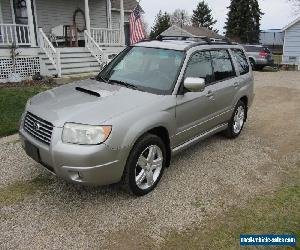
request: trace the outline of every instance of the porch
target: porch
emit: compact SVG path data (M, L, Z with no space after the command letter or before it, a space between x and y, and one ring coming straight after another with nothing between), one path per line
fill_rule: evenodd
M48 1L39 0L0 0L0 52L0 60L5 57L5 53L14 43L22 51L29 49L38 49L39 55L43 53L43 58L39 58L41 62L41 70L43 74L48 72L42 70L45 66L42 59L46 56L51 64L51 68L55 67L55 73L59 78L62 74L61 53L72 53L72 51L77 51L74 47L82 47L81 51L89 52L90 54L98 64L98 68L108 60L109 54L116 54L125 47L126 41L126 37L128 37L128 22L130 13L136 3L135 0L55 0ZM63 50L67 47L73 47L74 50ZM131 9L128 8L128 1L131 2ZM9 53L5 59L8 59ZM0 75L0 79L4 77Z
M13 42L20 46L26 46L35 47L39 46L39 29L42 29L51 42L55 32L63 32L61 27L74 27L78 33L78 40L84 40L84 31L86 30L97 43L99 46L121 46L125 45L125 32L124 28L125 22L128 22L130 10L125 10L123 0L119 0L119 7L116 6L116 1L112 0L54 0L50 1L36 0L0 0L0 46L5 47L10 46ZM130 2L132 0L125 0Z

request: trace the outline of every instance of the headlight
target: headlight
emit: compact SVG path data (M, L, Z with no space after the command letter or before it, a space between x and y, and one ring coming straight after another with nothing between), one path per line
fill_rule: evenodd
M66 123L63 128L62 141L66 143L76 144L83 145L96 145L105 142L109 136L111 132L112 128L111 126L98 126L84 125L72 123Z

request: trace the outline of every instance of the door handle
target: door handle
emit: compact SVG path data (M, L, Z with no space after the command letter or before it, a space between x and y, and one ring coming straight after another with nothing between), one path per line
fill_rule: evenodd
M238 88L240 84L239 82L235 82L234 85L235 88Z

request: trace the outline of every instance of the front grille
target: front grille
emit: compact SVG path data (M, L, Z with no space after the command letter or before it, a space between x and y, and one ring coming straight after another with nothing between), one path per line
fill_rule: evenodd
M27 112L24 121L24 130L30 134L32 136L38 140L50 146L53 129L53 124L44 120L33 114L29 112Z

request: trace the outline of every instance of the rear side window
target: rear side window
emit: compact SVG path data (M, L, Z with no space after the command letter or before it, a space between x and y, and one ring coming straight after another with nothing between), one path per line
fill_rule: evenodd
M207 85L213 81L213 71L211 61L210 52L206 51L201 51L196 53L191 57L191 58L186 69L185 78L189 77L204 78Z
M235 59L237 63L239 73L241 74L239 75L243 75L248 73L250 69L249 70L249 65L247 61L247 59L243 51L239 49L232 49L233 54Z
M230 57L229 52L226 50L213 50L215 51L211 51L211 54L213 65L215 80L215 81L219 81L223 80L236 76L233 66L232 61Z
M264 48L261 46L249 46L245 45L247 46L243 46L246 51L249 52L259 52L264 51Z

